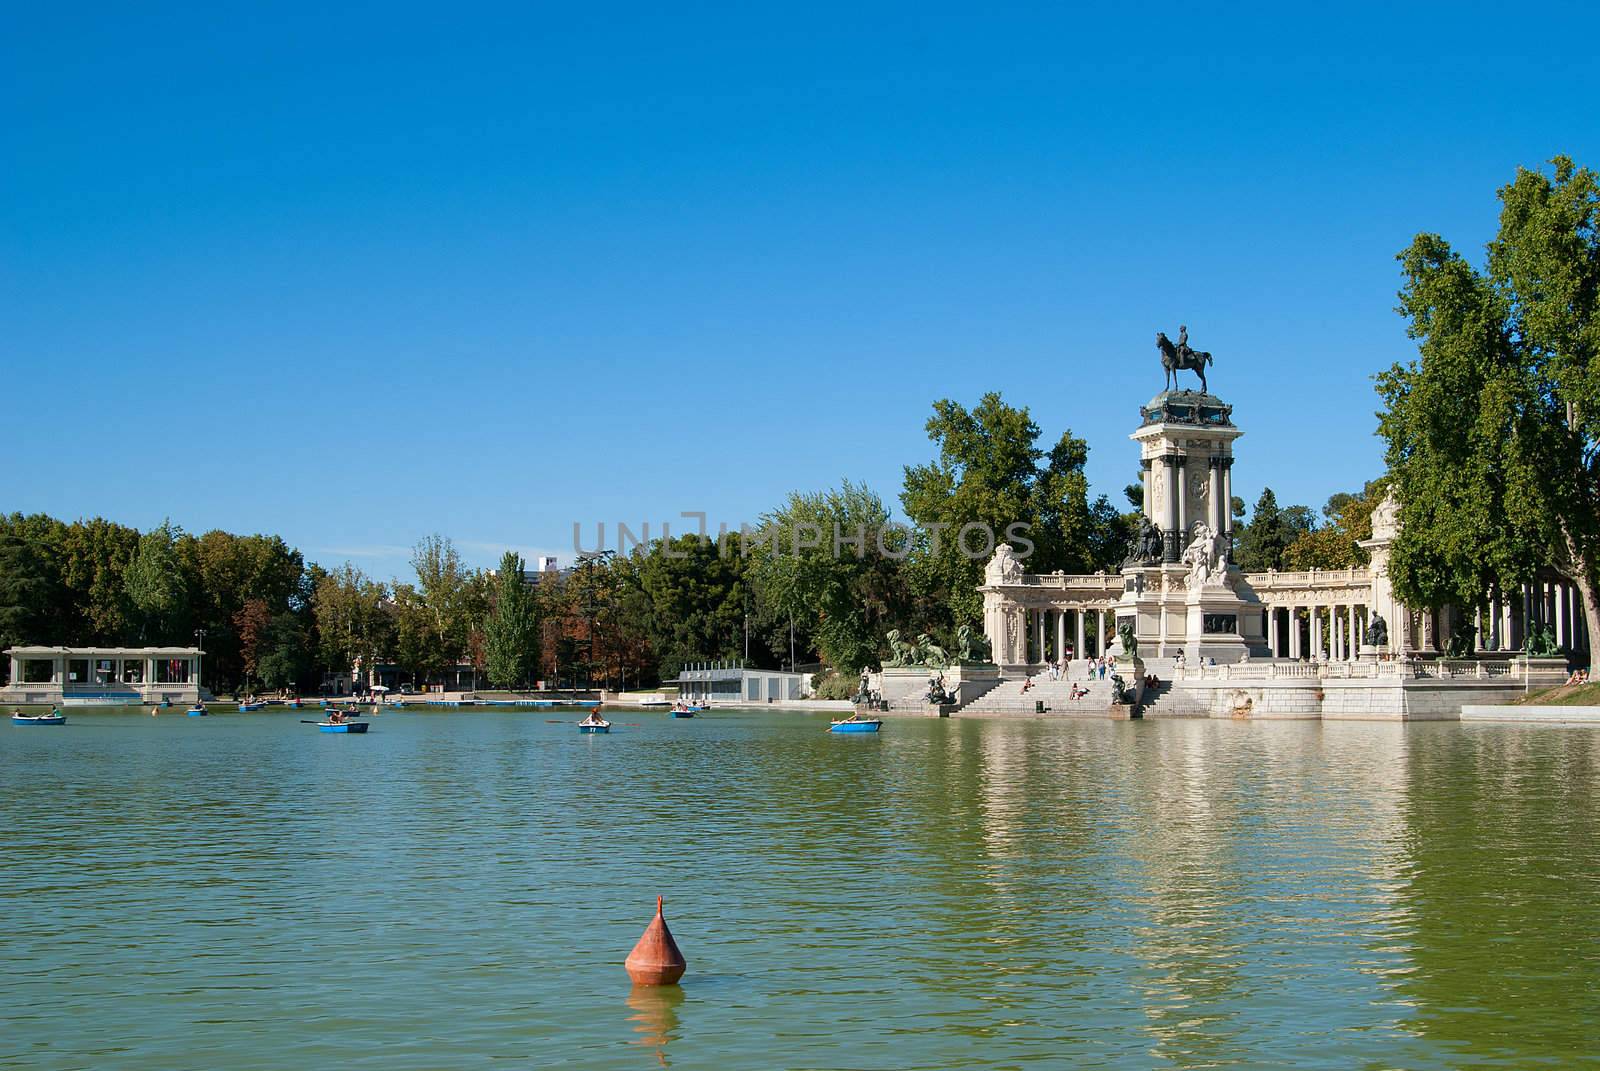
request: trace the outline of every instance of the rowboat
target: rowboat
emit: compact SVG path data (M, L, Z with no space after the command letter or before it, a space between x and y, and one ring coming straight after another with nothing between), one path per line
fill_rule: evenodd
M609 733L611 724L603 719L593 720L593 721L586 719L578 724L580 733L591 734L602 734Z
M366 733L369 728L369 723L363 722L318 722L317 726L320 732L329 733Z
M186 711L187 715L191 717L200 717L208 715L208 711L202 708L191 708Z
M27 715L19 713L12 713L11 722L16 725L61 725L65 723L66 715L57 713L53 714Z
M672 710L672 717L681 719L694 718L696 711L695 709L686 709L684 710Z
M268 704L265 702L258 702L256 703L249 703L241 704L238 709L241 713L251 712L265 708Z
M862 718L853 714L850 718L832 721L829 731L833 733L875 733L879 731L882 725L882 720L873 718Z
M646 708L653 708L666 707L671 705L670 701L663 699L653 699L649 700L644 700L640 701L639 706Z

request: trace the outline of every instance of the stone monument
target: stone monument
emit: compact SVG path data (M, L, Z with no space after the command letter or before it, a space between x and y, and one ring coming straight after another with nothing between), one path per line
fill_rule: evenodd
M1248 653L1267 654L1262 606L1233 563L1232 488L1233 441L1243 434L1232 422L1232 408L1206 388L1205 368L1214 362L1210 353L1191 349L1184 326L1176 344L1159 332L1156 341L1169 386L1141 408L1141 425L1130 437L1140 445L1143 494L1141 523L1123 568L1124 590L1117 612L1118 627L1130 625L1145 656L1173 657L1181 650L1191 666L1209 657L1219 663L1235 663ZM1176 389L1180 370L1192 370L1200 377L1201 391Z

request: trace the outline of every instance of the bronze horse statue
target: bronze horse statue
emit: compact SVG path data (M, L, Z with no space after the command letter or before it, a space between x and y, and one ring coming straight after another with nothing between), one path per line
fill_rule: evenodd
M1178 371L1184 369L1194 370L1199 377L1202 393L1208 393L1205 371L1205 366L1213 360L1209 351L1195 351L1188 345L1186 327L1180 329L1180 340L1176 345L1162 332L1157 332L1156 343L1161 353L1161 359L1166 376L1166 390L1176 388Z

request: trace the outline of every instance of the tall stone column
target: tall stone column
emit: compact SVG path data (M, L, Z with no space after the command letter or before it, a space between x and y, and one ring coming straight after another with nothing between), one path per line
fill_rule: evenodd
M1097 627L1097 634L1096 641L1097 657L1103 657L1106 653L1108 644L1106 618L1107 613L1104 609L1100 609L1096 611Z
M1141 461L1141 479L1143 495L1143 502L1142 507L1144 515L1154 524L1160 524L1159 519L1154 516L1152 477L1152 460L1144 457Z
M1187 539L1191 520L1188 509L1188 493L1186 469L1188 460L1181 455L1176 458L1176 481L1175 488L1177 496L1178 514L1177 524L1178 536L1178 544L1180 556Z
M1056 648L1056 658L1058 662L1064 662L1067 645L1067 610L1059 608L1056 612L1057 637Z
M1564 648L1566 644L1566 613L1564 584L1554 581L1551 585L1551 595L1553 607L1553 614L1556 642L1558 648Z
M1163 459L1165 466L1166 504L1167 523L1164 544L1164 560L1168 562L1178 562L1181 554L1180 502L1182 494L1176 455L1168 455Z
M1231 561L1234 534L1233 525L1231 482L1231 470L1233 463L1233 457L1225 457L1221 461L1222 479L1222 512L1223 522L1222 529L1226 541L1224 545L1228 548Z
M1266 618L1266 632L1268 648L1271 656L1275 658L1279 656L1278 632L1277 619L1277 607L1269 605L1265 610Z
M1045 660L1046 642L1046 632L1045 611L1041 609L1033 611L1035 615L1036 655L1034 662L1042 664Z
M1076 613L1076 627L1074 653L1075 657L1080 658L1086 657L1087 651L1086 644L1085 611L1081 606Z
M1350 650L1347 654L1347 658L1353 659L1359 652L1361 646L1357 618L1357 606L1353 602L1349 608L1349 624Z
M1322 607L1314 604L1311 608L1310 613L1311 639L1311 658L1315 660L1321 658L1323 654L1322 629Z
M1287 622L1289 630L1288 657L1297 660L1302 657L1302 642L1296 606L1291 604L1287 609Z

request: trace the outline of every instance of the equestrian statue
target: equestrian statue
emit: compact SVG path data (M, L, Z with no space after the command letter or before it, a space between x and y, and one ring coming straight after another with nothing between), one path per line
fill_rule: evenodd
M1199 376L1202 393L1208 393L1205 370L1206 365L1212 363L1212 354L1207 351L1197 351L1189 346L1186 326L1181 326L1178 340L1175 345L1163 332L1158 332L1156 340L1166 377L1166 389L1171 390L1177 386L1177 372L1186 369L1194 371Z

